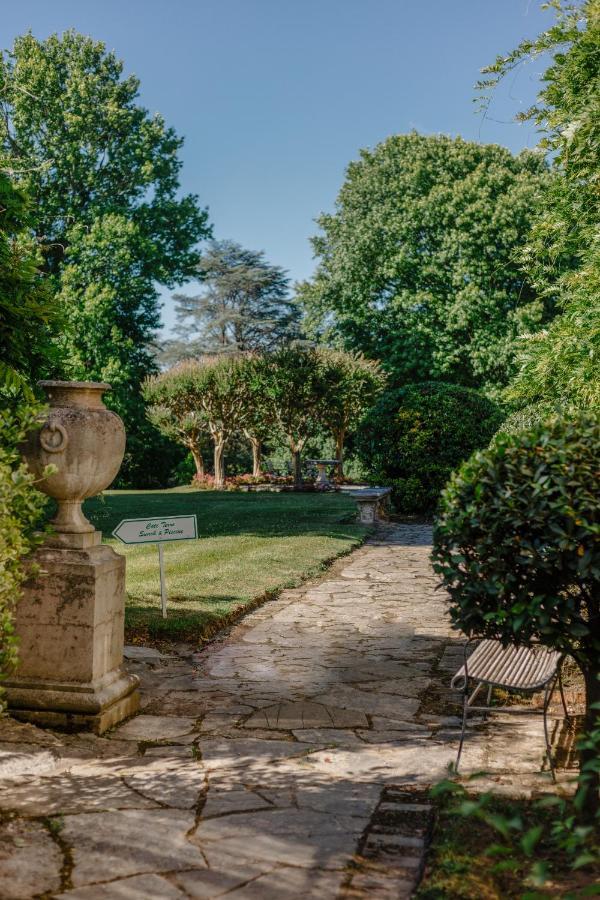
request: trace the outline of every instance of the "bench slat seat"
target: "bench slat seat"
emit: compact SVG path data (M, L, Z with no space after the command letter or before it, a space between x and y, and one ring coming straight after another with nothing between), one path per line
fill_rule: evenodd
M465 735L467 716L470 711L489 712L500 711L499 707L490 706L494 686L509 690L528 692L544 691L543 717L547 756L553 780L555 776L547 720L547 715L550 699L558 682L566 718L570 722L560 676L563 654L540 645L528 646L502 645L501 641L488 639L480 641L472 653L468 653L470 641L465 645L463 665L451 680L451 688L463 693L463 711L461 735L455 767L458 771ZM487 687L488 696L486 705L473 705L483 687ZM520 712L519 707L504 707L503 712Z
M487 684L513 690L536 691L542 690L555 677L561 654L541 646L537 647L516 646L510 645L505 647L496 640L483 640L468 658L467 664L462 666L452 680L451 687L458 690L463 689L466 673L473 680Z

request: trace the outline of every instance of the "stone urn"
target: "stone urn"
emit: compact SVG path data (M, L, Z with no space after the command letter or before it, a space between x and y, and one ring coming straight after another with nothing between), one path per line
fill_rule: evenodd
M138 678L123 669L125 577L125 558L102 541L102 534L83 516L81 501L101 491L111 483L118 472L125 450L125 431L121 419L103 405L102 395L110 386L102 383L41 381L50 407L20 449L31 471L40 478L39 488L58 501L58 511L52 523L54 531L32 555L37 569L25 583L15 611L15 630L19 640L18 670L4 681L8 706L15 719L67 730L91 730L100 734L137 711L139 704ZM44 477L45 467L52 464L56 471Z
M39 488L58 502L58 511L51 524L55 531L63 535L94 532L94 527L83 514L81 504L84 499L96 495L109 485L117 475L124 455L126 436L123 424L119 416L105 407L101 396L111 388L106 383L83 382L42 381L38 384L43 388L47 396L49 407L39 429L30 432L22 448L22 453L30 470L40 479ZM55 473L44 478L44 469L51 464L56 468Z

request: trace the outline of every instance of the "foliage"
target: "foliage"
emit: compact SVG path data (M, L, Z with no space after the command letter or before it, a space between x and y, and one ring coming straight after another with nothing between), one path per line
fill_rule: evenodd
M129 437L123 477L141 484L152 475L170 445L155 446L158 435L145 418L139 385L142 378L155 370L152 345L159 322L157 285L175 286L193 275L198 259L195 242L208 235L207 216L193 195L178 198L181 141L158 115L152 116L138 103L139 81L133 76L123 76L123 64L101 43L72 31L40 41L30 33L16 39L12 49L0 55L0 138L3 152L9 154L14 175L30 195L35 213L34 231L43 254L45 270L56 290L56 303L64 313L66 325L61 343L62 374L69 378L110 381L115 389L107 401L124 417Z
M550 314L549 306L538 299L513 256L527 235L540 190L547 180L546 167L539 154L524 152L516 157L500 146L471 143L445 136L423 136L414 132L391 137L372 150L362 150L360 160L350 164L333 215L322 215L318 220L322 233L312 241L320 262L314 282L298 286L299 298L304 304L313 334L326 336L382 362L398 383L431 379L454 382L490 391L506 383L512 370L516 335L538 328Z
M244 357L228 357L207 356L197 360L184 361L146 383L145 389L148 399L159 399L159 405L167 409L170 422L169 426L179 430L181 440L191 449L190 436L194 433L194 442L199 450L201 433L204 427L213 441L215 486L220 489L224 483L224 452L227 441L244 426L247 407L245 390L246 382L243 374L245 361ZM157 418L162 414L155 407L151 414Z
M533 229L522 256L523 267L542 297L556 298L560 314L546 329L523 342L518 375L510 388L509 398L521 406L537 403L573 404L581 408L600 408L600 239L598 224L600 216L600 194L598 190L598 148L600 141L600 0L571 3L553 2L558 18L553 26L534 40L527 40L485 70L490 76L479 86L486 91L516 67L541 55L551 60L542 77L543 88L534 106L517 117L535 121L542 135L541 146L551 157L556 175L548 183Z
M211 244L198 263L197 270L203 285L202 293L195 295L175 294L178 324L175 331L179 339L165 343L163 357L170 362L212 353L229 353L272 350L298 336L299 309L288 295L289 280L284 270L265 261L264 253L250 251L231 241L211 242Z
M452 478L444 493L434 535L433 564L450 596L452 620L465 634L498 638L505 642L528 643L535 640L575 658L585 678L587 703L586 730L590 735L595 729L594 704L600 702L600 682L596 679L600 668L600 504L597 491L600 474L600 420L593 414L579 413L566 418L555 418L540 426L514 435L501 434L489 449L474 454ZM587 748L582 749L582 799L588 811L597 807L600 758Z
M324 348L289 347L276 352L215 355L184 361L144 382L144 397L150 405L148 416L164 434L177 440L191 451L195 459L198 484L206 482L201 452L204 436L210 434L215 448L216 488L223 487L225 476L223 454L226 443L230 447L244 435L252 447L254 479L262 477L262 451L265 444L273 450L284 439L292 452L296 487L301 483L301 455L309 440L322 436L324 428L335 436L338 453L342 454L344 439L381 388L383 377L378 365L359 356Z
M35 373L41 378L51 352L51 336L58 326L56 305L50 292L40 273L41 257L28 231L31 225L30 208L24 191L16 187L4 170L4 166L0 161L0 386L14 390L23 389L29 375Z
M0 672L4 676L15 666L17 658L17 644L12 621L15 606L20 596L21 586L28 575L22 561L40 541L40 534L35 531L45 504L45 498L34 489L35 479L21 460L17 447L28 429L32 427L39 408L32 404L21 403L16 413L6 408L0 408L0 431L2 438L0 445Z
M129 641L138 642L158 638L203 641L257 604L276 595L281 588L299 585L303 580L319 574L330 560L353 549L365 536L366 528L355 521L355 504L351 498L336 494L287 493L283 494L201 491L186 488L166 491L131 492L117 491L86 501L84 511L109 542L113 542L112 531L122 519L141 516L197 515L200 540L175 542L163 547L168 591L168 619L162 619L156 550L155 545L117 546L118 551L127 557L126 633Z
M0 676L7 674L17 661L17 647L12 622L14 609L26 576L23 560L39 542L34 531L46 501L34 488L34 478L21 461L18 446L40 411L34 400L29 380L34 373L41 375L52 364L49 359L51 338L59 323L52 298L39 272L40 258L27 230L30 224L28 201L23 191L15 187L4 170L0 170Z
M356 428L360 420L371 406L382 389L385 381L383 373L378 363L366 359L362 354L345 352L321 347L317 351L325 383L324 400L320 407L319 416L322 424L331 434L334 440L339 476L343 478L344 445L347 434Z
M205 417L200 410L190 410L184 397L178 389L177 372L172 370L145 380L142 389L143 396L148 404L147 415L151 423L165 436L180 443L191 452L194 463L196 476L204 477L204 465L202 448L207 429Z
M424 879L416 895L419 900L484 897L501 899L510 896L540 898L550 896L535 890L550 887L554 896L577 898L599 893L588 889L600 875L600 848L594 828L577 823L577 812L570 798L547 794L528 800L494 796L490 793L472 793L469 788L452 781L442 781L430 792L439 809Z
M321 357L315 349L305 349L298 347L288 347L266 357L263 373L264 396L274 412L276 424L286 437L292 454L294 482L297 488L302 483L301 454L308 440L318 432L320 408L327 399L326 392L327 388L321 363Z
M502 418L496 405L473 389L435 382L425 382L385 392L361 423L356 441L358 454L369 474L371 483L393 486L395 503L402 512L428 512L436 506L440 493L452 471L476 449L485 445L490 439Z

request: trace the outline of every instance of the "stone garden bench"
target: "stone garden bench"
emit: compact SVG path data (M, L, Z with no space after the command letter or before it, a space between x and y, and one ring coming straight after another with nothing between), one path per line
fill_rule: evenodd
M543 716L546 752L553 780L555 776L548 730L547 715L550 700L558 683L566 719L570 721L563 690L561 675L563 655L540 645L531 647L510 645L505 647L497 640L481 640L471 654L472 639L466 643L463 665L451 680L451 688L463 692L463 711L461 737L455 767L457 772L463 747L468 713L472 711L487 712L531 713L531 707L506 706L508 707L490 706L493 689L497 687L509 691L532 693L544 690ZM487 687L487 705L472 705L483 687Z
M388 518L387 509L389 505L389 500L392 488L388 487L378 487L374 488L364 488L348 491L349 495L353 497L356 501L358 506L358 517L360 522L364 524L373 524L377 522Z

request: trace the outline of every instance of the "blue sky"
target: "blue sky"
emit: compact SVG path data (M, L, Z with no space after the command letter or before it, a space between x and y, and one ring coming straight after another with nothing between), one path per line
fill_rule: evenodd
M472 99L480 68L527 36L535 36L552 21L551 13L541 11L539 0L51 0L25 0L2 4L1 45L8 48L14 37L30 28L38 38L73 27L103 41L124 60L126 70L141 78L141 101L152 112L159 111L184 138L182 190L195 192L209 209L216 237L234 239L250 249L264 250L271 261L287 268L294 280L310 276L314 266L309 240L318 212L332 209L346 166L362 147L371 147L389 135L415 129L425 133L442 132L506 146L515 151L537 143L533 128L510 121L516 111L534 99L541 62L522 67L496 95L487 119L477 114ZM163 318L167 328L174 319L169 293L164 294Z

